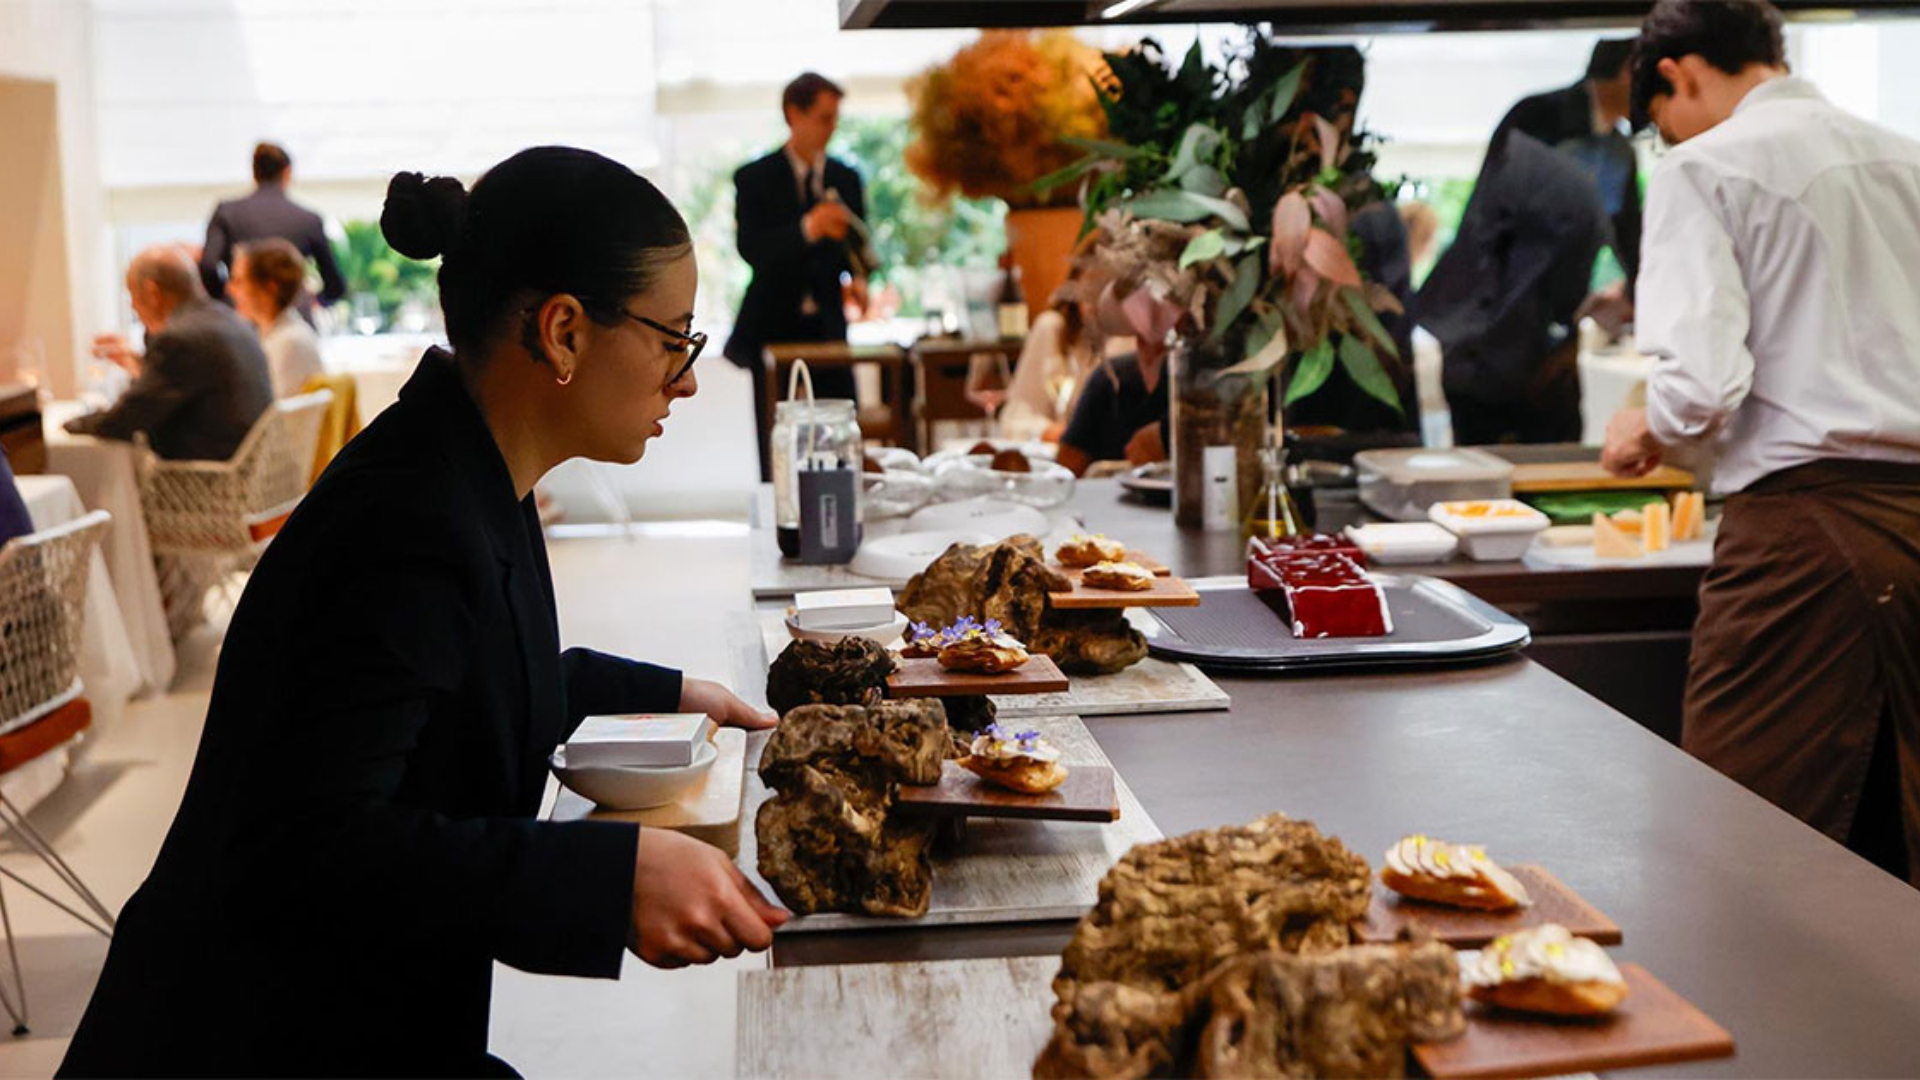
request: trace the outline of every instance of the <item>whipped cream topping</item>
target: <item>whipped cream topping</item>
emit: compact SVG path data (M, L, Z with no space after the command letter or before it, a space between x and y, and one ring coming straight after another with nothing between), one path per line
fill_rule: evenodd
M1422 875L1437 879L1478 879L1524 907L1531 904L1530 895L1519 880L1488 857L1484 849L1476 845L1456 845L1415 834L1403 838L1385 854L1384 862L1396 873L1407 875Z
M1061 752L1035 730L1010 731L997 724L991 724L973 740L969 750L972 756L990 761L1007 762L1028 760L1045 763L1058 762Z
M1598 982L1624 984L1624 978L1602 947L1590 940L1575 937L1562 925L1550 923L1498 938L1463 965L1463 976L1469 986L1491 986L1528 979L1539 979L1562 983Z

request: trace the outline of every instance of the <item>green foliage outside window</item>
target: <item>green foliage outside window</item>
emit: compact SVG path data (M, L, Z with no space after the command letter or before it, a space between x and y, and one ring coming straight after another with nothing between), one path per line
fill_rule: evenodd
M347 284L350 302L365 294L377 298L383 325L390 325L398 308L409 299L418 299L430 308L437 305L437 281L438 261L424 262L409 259L393 250L386 242L376 221L349 221L342 224L346 241L334 243L335 256Z

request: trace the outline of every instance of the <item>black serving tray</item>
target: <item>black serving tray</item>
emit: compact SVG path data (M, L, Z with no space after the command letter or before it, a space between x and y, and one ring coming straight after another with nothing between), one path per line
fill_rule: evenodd
M1382 587L1395 629L1383 637L1300 639L1292 636L1283 599L1252 591L1242 576L1205 578L1190 581L1203 600L1197 608L1151 609L1144 631L1153 655L1216 669L1254 671L1411 666L1476 663L1517 652L1531 642L1526 625L1447 581L1429 577L1372 572L1368 575Z

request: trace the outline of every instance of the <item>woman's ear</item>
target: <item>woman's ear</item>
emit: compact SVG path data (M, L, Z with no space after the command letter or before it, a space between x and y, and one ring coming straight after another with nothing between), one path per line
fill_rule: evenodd
M580 358L586 349L589 319L580 301L570 294L557 294L548 298L536 312L533 327L533 340L528 347L535 360L545 362L552 368L555 379L563 385L570 382L577 370Z

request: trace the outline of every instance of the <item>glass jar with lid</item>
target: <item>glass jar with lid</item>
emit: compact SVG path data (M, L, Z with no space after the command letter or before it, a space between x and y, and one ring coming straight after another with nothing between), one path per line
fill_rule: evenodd
M861 534L864 515L858 481L863 470L864 450L854 402L847 399L805 399L777 402L770 439L776 532L780 551L791 559L800 553L800 472L815 469L848 469L854 473L854 515L856 544Z

